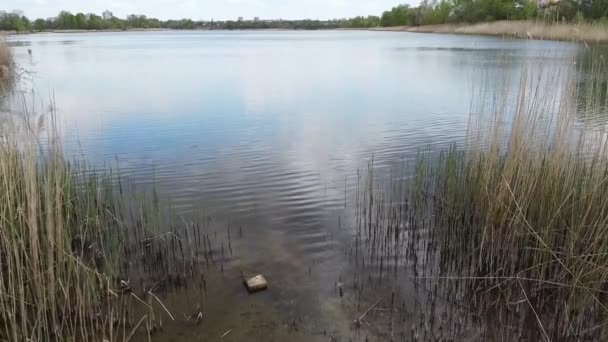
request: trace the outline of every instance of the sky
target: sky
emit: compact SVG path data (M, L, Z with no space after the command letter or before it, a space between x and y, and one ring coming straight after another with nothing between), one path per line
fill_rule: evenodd
M21 10L27 16L31 18L46 18L56 16L59 11L67 10L73 13L79 12L100 14L105 10L111 10L115 16L122 18L129 14L143 14L165 20L169 19L190 18L196 20L207 20L211 19L220 20L231 19L235 20L241 16L248 20L257 17L264 19L327 19L351 17L361 15L379 15L385 10L402 3L418 4L419 0L1 0L0 10L6 11Z

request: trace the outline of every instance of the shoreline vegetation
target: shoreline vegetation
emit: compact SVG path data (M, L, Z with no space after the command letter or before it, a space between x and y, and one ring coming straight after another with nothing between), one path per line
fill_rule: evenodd
M411 173L406 170L376 178L372 161L358 193L358 245L366 245L381 274L384 263L401 255L411 256L416 278L456 304L469 303L469 310L493 321L488 329L480 331L482 340L565 341L575 340L602 341L608 337L608 201L605 194L608 190L608 133L602 125L581 121L580 117L601 117L608 113L608 66L602 56L592 55L589 79L581 82L576 64L561 74L543 66L542 61L532 62L514 77L506 73L496 78L500 86L490 89L480 86L478 102L471 111L466 143L462 146L443 147L440 151L419 154ZM519 85L510 92L509 84Z
M591 122L579 122L581 113L590 117L605 115L608 109L607 64L603 57L593 53L588 62L591 67L589 79L581 82L576 65L561 75L536 64L524 68L517 79L510 81L507 76L499 82L518 82L519 87L513 95L496 89L491 105L479 108L479 115L471 115L467 147L446 149L438 159L419 160L417 177L430 187L420 183L413 195L421 207L424 200L435 214L432 230L437 238L437 262L444 276L462 280L456 286L465 293L484 299L478 289L486 289L489 303L499 298L507 308L512 301L519 300L522 309L527 311L528 323L535 322L535 340L605 340L608 335L606 324L608 320L608 260L605 256L608 246L608 200L604 195L608 189L607 131Z
M4 100L4 96L7 90L11 88L13 78L14 74L14 63L11 51L4 37L0 36L0 104Z
M502 36L509 37L527 39L556 40L559 41L583 41L589 43L603 43L608 42L608 25L600 23L550 23L539 21L497 21L493 22L470 24L445 24L395 28L395 31L402 31L422 33L430 33L453 34L476 35Z
M2 218L0 233L0 339L14 341L126 341L136 336L149 337L162 329L163 321L174 318L161 299L171 289L177 289L189 282L203 289L206 273L221 240L209 240L198 225L172 224L160 202L158 193L139 192L121 182L120 176L110 170L94 171L80 161L69 161L64 157L54 112L37 115L32 113L18 114L9 109L0 113L0 214ZM201 237L207 239L203 247ZM216 255L215 260L224 261Z
M384 12L379 16L373 15L323 20L300 19L296 20L249 18L240 17L235 20L194 20L186 18L175 20L161 20L138 14L130 14L123 19L116 17L111 11L106 11L100 15L93 13L72 13L62 10L56 17L31 19L19 10L10 12L0 11L0 33L69 32L164 30L309 30L338 29L366 29L392 31L506 35L522 37L544 37L548 39L579 39L605 41L605 34L599 31L608 31L608 0L560 0L425 0L415 7L405 4L396 6Z
M162 206L157 191L140 191L122 182L112 169L92 170L85 161L65 159L53 104L48 112L36 114L26 105L20 110L15 110L4 99L13 89L15 64L8 45L0 35L0 194L0 266L0 340L21 341L128 341L137 336L150 337L162 330L163 322L174 318L161 300L168 291L192 284L206 291L205 276L211 267L209 261L223 263L224 239L209 239L204 225L171 223L171 211ZM222 257L215 256L220 242L222 250Z
M38 31L0 31L0 36L22 35L35 34L42 34L65 33L84 33L107 32L155 32L172 31L175 29L165 28L132 28L128 29L65 29L58 29ZM189 31L187 30L179 30L182 31ZM194 28L189 30L195 30Z
M495 36L511 38L538 40L571 41L590 43L608 43L608 24L600 23L569 23L563 22L555 23L539 21L505 21L488 22L469 24L465 23L455 24L444 24L417 26L408 26L386 27L370 28L369 30L376 31L399 32L428 33L445 34L476 35Z
M9 76L8 72L12 66L13 62L12 55L9 47L5 40L0 36L0 79L3 79Z
M375 27L363 28L332 28L327 30L359 31L363 30L374 31L397 32L429 33L446 34L476 35L497 36L522 39L566 41L573 41L591 43L608 43L608 24L600 23L567 23L563 22L555 23L539 21L504 21L487 22L471 24L462 23L458 24L440 24L434 25L412 26ZM159 32L172 31L176 29L162 28L133 28L128 30L112 29L101 30L73 29L61 29L36 32L24 32L10 31L0 32L0 35L39 34L68 33L122 32ZM274 31L289 30L301 30L297 29L266 28L264 29L241 29L245 30ZM201 28L203 29L189 29L189 31L208 31L217 29Z

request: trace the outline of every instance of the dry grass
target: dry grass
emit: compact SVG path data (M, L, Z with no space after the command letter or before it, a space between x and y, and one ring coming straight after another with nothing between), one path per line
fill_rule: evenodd
M579 24L563 23L548 23L541 21L498 21L494 22L473 24L453 24L431 25L407 28L406 30L412 32L461 34L506 36L529 39L539 39L569 41L584 41L589 43L608 42L608 28L606 24L598 23L583 23Z
M549 69L540 60L523 69L517 81L507 72L487 88L482 83L474 101L467 142L462 148L454 146L439 153L422 154L416 163L413 177L408 180L409 170L392 176L388 183L375 178L371 167L362 193L357 195L357 236L370 251L367 264L381 269L392 259L407 255L415 276L429 281L430 289L442 284L441 296L462 305L463 301L482 317L491 317L482 331L486 340L605 340L608 335L608 173L608 72L608 65L600 55L588 63L571 64L567 70ZM578 69L581 64L593 66L581 78Z
M580 110L592 117L607 113L606 72L605 60L597 58L593 72L597 78L580 85L574 68L565 74L544 70L540 66L522 71L517 94L489 94L491 105L472 117L467 150L453 149L444 153L436 164L426 164L427 172L419 177L428 181L434 197L435 228L441 253L439 265L446 274L463 279L476 279L466 284L468 288L488 287L500 290L491 294L508 302L524 301L530 307L538 324L538 337L547 340L598 337L607 337L603 325L607 314L608 268L608 197L608 134L603 125L586 127L579 120Z
M4 118L0 133L0 218L0 264L2 268L0 279L0 337L13 341L98 340L102 336L109 340L115 340L113 328L120 326L118 319L124 317L123 300L110 277L116 271L115 264L121 233L120 217L111 201L111 189L102 185L96 178L85 183L70 169L62 156L61 146L53 128L47 136L40 133L47 126L43 118L22 120L15 115ZM47 141L41 146L41 140Z
M10 72L12 68L13 61L12 57L11 52L4 38L0 36L0 80L5 79L10 77Z
M185 232L172 225L170 235L160 234L163 219L157 194L150 199L143 193L126 194L119 180L117 186L111 173L96 173L77 164L69 164L63 157L61 145L54 122L48 115L35 118L28 115L10 114L1 118L0 125L0 340L21 341L124 341L137 334L151 334L158 330L159 320L173 318L161 301L146 284L159 284L154 292L172 276L199 276L192 252L195 241L178 236L197 236L200 244L200 233L186 224ZM137 285L128 283L134 276L140 280Z

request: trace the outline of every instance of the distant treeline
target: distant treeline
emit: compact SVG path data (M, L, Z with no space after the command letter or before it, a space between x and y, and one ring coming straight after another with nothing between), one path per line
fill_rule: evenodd
M467 23L488 22L500 20L522 20L542 18L548 21L572 21L608 19L608 0L542 0L538 1L524 0L423 0L418 7L411 7L407 5L401 5L383 13L379 25L384 27L397 26L413 26L452 23Z
M155 18L149 18L144 15L129 15L124 20L107 13L102 16L90 13L89 14L79 13L75 14L65 11L60 12L57 17L46 19L40 18L32 21L19 11L7 12L0 11L0 31L17 31L21 32L55 30L117 30L140 29L274 29L325 29L357 27L355 28L377 27L380 23L380 16L357 17L349 19L321 20L247 20L225 21L194 21L190 19L172 20L163 21Z
M163 21L155 18L149 18L144 15L130 15L123 19L113 16L110 12L106 12L101 16L96 14L72 13L63 10L55 18L30 20L20 11L7 12L0 11L0 31L26 31L67 30L71 29L84 30L170 29L312 29L359 28L403 26L412 26L451 23L470 23L500 20L518 20L542 18L549 20L569 21L596 20L608 17L608 0L431 0L423 0L419 6L400 5L384 12L381 17L373 16L328 20L257 20L215 21L194 21L190 19L172 20Z
M134 28L160 28L183 29L193 29L195 26L193 21L189 19L161 21L155 18L148 18L143 15L130 15L125 19L121 19L107 14L105 18L99 15L91 13L87 14L81 13L73 14L69 12L65 11L60 12L57 17L45 19L40 18L33 20L28 18L19 11L12 12L0 12L0 30L13 31L34 31L57 30L67 30L71 29L84 30L124 30Z

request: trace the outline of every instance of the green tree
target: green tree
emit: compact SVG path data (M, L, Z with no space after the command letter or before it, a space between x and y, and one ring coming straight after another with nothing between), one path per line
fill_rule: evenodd
M376 16L369 16L367 17L360 16L352 18L347 20L343 20L334 24L338 27L348 27L363 28L376 27L380 25L380 18Z
M88 14L87 29L94 30L98 30L105 29L106 25L102 17L98 15L94 14L90 13L92 14Z
M112 18L106 21L107 25L107 29L121 30L125 30L127 27L126 23L122 20L118 18L114 17L112 17Z
M32 24L30 20L25 16L22 16L21 19L22 26L20 31L31 31L32 29Z
M161 22L159 19L153 18L149 18L147 21L147 27L150 28L160 28L161 26Z
M474 19L476 10L475 7L475 3L471 0L452 0L453 12L450 21L455 22L471 22L476 21L472 19Z
M86 29L87 27L87 17L82 13L77 13L73 18L73 27L71 28L78 29Z
M63 12L60 12L56 20L56 27L59 29L73 29L74 27L74 17L71 13L66 11L61 11Z
M564 19L568 21L574 21L576 17L579 12L579 4L577 1L573 0L562 0L559 4L557 12L559 17Z
M410 13L412 9L407 5L401 5L392 8L390 11L385 11L380 19L380 25L384 27L397 26L403 26L416 25L416 23L412 21L412 13Z
M43 31L47 29L46 24L47 24L45 20L41 18L39 18L35 20L33 24L33 30L38 31Z
M0 30L17 31L31 31L31 24L28 18L23 15L20 11L15 11L8 13L9 12L0 11Z
M534 19L538 14L538 6L530 0L515 0L515 10L512 19L519 20L527 20Z
M582 0L581 5L581 9L586 19L593 19L608 18L608 0Z
M420 7L422 12L422 24L426 25L441 24L446 23L452 10L452 4L446 0L442 0L439 4L435 4L437 3L429 4L426 0L422 2Z
M194 28L194 22L189 19L182 19L180 20L168 20L164 26L164 27L172 29L190 29ZM243 22L238 22L228 21L226 29L237 29L252 28L251 24ZM303 23L300 28L305 29L309 23Z

